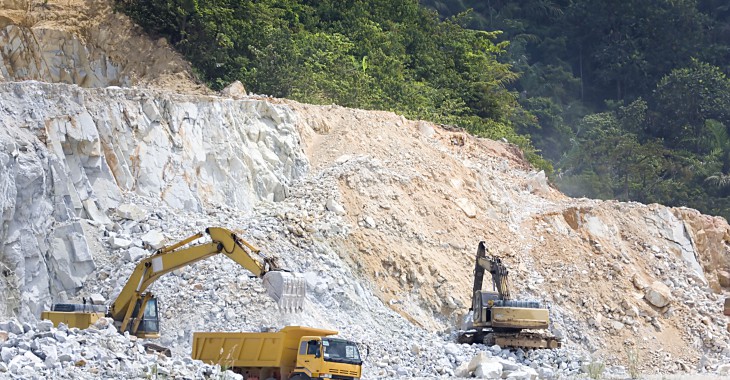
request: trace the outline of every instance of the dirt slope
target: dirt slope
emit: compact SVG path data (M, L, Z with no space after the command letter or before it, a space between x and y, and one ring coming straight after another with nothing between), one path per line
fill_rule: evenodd
M469 306L474 255L478 241L485 240L493 253L503 256L511 271L513 285L521 297L546 300L553 305L556 333L614 363L626 362L628 353L637 352L643 368L675 367L679 370L693 368L709 347L726 347L727 335L719 308L721 297L709 291L711 286L718 289L717 269L727 265L727 224L723 219L706 216L690 209L669 209L663 206L569 198L545 184L513 146L442 129L425 122L411 121L390 113L361 111L332 106L308 106L289 102L302 116L302 134L313 172L335 170L349 223L357 226L341 249L356 267L375 284L381 300L416 324L434 330L452 328ZM659 308L646 301L644 294L655 280L671 284L674 301L670 306ZM683 257L682 241L692 242L695 257ZM672 235L679 229L681 241Z

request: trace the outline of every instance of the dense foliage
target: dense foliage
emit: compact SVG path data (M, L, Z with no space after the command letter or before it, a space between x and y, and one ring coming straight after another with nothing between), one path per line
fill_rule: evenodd
M118 0L117 5L150 33L167 38L196 68L200 76L214 88L220 88L235 80L240 80L249 91L318 104L336 103L345 106L393 111L414 118L461 126L475 134L495 138L505 137L523 147L537 164L550 169L550 165L535 154L526 136L517 134L514 129L523 124L534 124L535 120L523 112L514 92L506 89L517 77L508 64L498 60L508 43L494 43L498 33L470 30L463 27L464 17L457 16L441 21L437 13L419 5L416 0L330 0L320 1L288 0L273 1L233 0Z
M239 79L250 91L319 104L334 103L358 108L390 110L407 116L463 127L473 133L492 138L504 137L526 149L531 160L547 171L562 190L571 195L691 206L707 213L730 217L730 78L730 7L726 0L526 0L522 1L486 0L369 0L277 0L117 0L118 7L156 37L163 36L193 64L201 78L217 89Z
M444 18L473 8L473 15L467 25L475 29L505 31L501 37L511 42L504 58L521 76L510 88L522 93L519 102L538 119L539 129L530 131L534 145L557 167L553 179L563 191L571 195L662 203L677 206L684 205L730 219L730 138L730 80L725 76L730 70L730 4L725 0L627 0L618 2L605 0L527 0L518 2L494 0L426 0L423 4L439 11Z

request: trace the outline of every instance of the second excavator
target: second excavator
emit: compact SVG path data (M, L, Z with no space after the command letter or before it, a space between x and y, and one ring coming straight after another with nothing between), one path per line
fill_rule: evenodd
M136 266L116 299L109 307L85 304L55 304L50 311L43 311L41 318L53 321L56 326L62 322L69 327L87 328L100 319L106 317L112 318L120 332L128 332L141 338L158 338L160 332L158 315L157 298L146 289L161 276L177 269L220 253L228 257L261 279L268 295L274 299L280 308L294 311L302 309L305 296L305 282L302 276L283 269L279 266L275 257L265 256L256 247L242 239L228 229L216 227L209 227L202 233L198 233L171 245L160 248L152 255L141 260ZM206 236L210 236L210 241L188 245Z
M497 344L502 347L551 348L557 348L562 345L557 338L541 330L548 329L550 321L549 310L537 301L513 300L510 293L508 270L499 257L488 255L486 245L483 241L478 244L474 274L474 282L472 294L472 304L467 317L466 325L458 338L459 343L483 343L489 345ZM485 272L489 272L492 278L493 290L489 291L482 290Z

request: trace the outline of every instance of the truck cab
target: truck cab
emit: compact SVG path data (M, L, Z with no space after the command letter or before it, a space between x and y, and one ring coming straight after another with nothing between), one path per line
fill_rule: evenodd
M353 379L361 376L360 370L362 361L358 347L356 343L342 339L329 337L320 337L306 336L301 338L298 353L296 366L293 373L300 373L308 377L313 378Z

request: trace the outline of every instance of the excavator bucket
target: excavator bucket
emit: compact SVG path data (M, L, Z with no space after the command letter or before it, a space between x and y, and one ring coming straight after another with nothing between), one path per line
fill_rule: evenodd
M301 275L282 271L269 271L263 277L263 285L270 297L274 299L278 306L282 309L290 311L299 311L303 309L306 285L305 280Z

